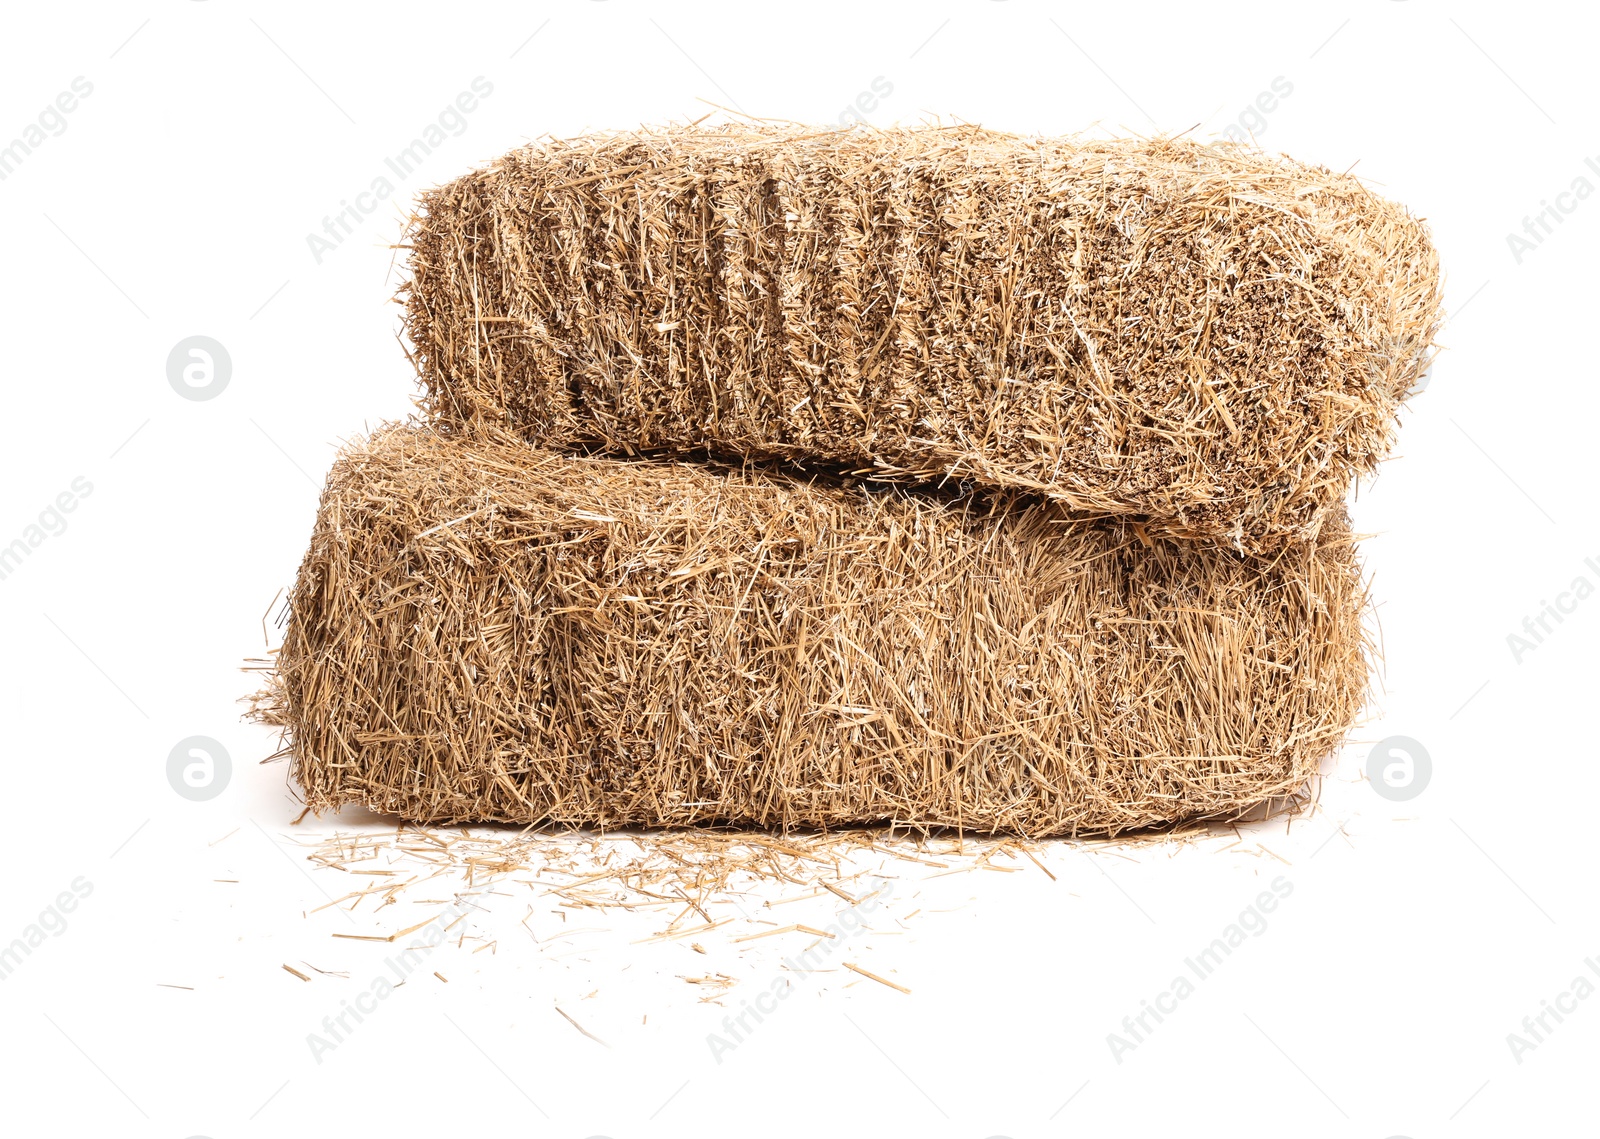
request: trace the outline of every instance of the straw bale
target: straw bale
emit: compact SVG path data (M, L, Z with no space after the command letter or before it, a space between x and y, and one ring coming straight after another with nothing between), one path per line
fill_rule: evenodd
M712 452L737 459L775 457L902 480L943 480L1044 493L1085 514L1147 519L1152 533L1218 540L1250 554L1313 537L1390 448L1398 407L1424 368L1439 318L1439 265L1425 225L1351 177L1238 146L1169 139L1103 141L1021 137L972 127L836 131L733 125L540 141L424 195L409 228L405 320L429 410L451 422L491 421L553 450Z
M771 471L545 453L505 433L491 439L396 425L346 449L329 475L310 546L291 594L269 718L284 726L295 778L312 809L358 804L421 823L487 821L603 827L744 824L783 830L887 823L1040 836L1106 834L1240 814L1296 796L1353 722L1367 685L1363 586L1344 520L1266 560L1149 535L1134 523L1077 520L1046 499L798 479Z

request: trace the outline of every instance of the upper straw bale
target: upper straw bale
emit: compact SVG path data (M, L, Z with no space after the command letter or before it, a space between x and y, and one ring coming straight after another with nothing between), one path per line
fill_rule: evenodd
M1397 409L1425 366L1439 319L1439 265L1424 224L1351 177L1227 143L1022 137L972 127L809 131L739 125L541 141L424 195L410 226L405 320L431 412L445 421L491 421L548 448L711 453L835 466L886 479L945 480L1044 493L1081 512L1146 519L1153 533L1216 540L1251 553L1312 536L1391 447Z
M1297 795L1354 721L1367 687L1363 586L1343 520L1266 562L1216 547L1145 536L1133 524L1076 520L1043 498L958 496L858 482L854 487L689 464L548 455L508 436L497 442L400 427L348 448L333 468L295 588L266 718L284 727L295 779L315 810L358 804L420 823L479 821L606 827L743 824L783 830L886 823L1041 836L1110 834L1201 819L1229 819Z

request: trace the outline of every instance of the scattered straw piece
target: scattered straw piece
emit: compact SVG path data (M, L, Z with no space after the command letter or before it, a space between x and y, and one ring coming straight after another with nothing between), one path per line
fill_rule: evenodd
M558 1006L554 1006L556 1011L584 1036L608 1048L611 1046L587 1030L569 1014Z
M912 991L906 987L887 979L848 961L841 961L843 967L862 976L909 995Z

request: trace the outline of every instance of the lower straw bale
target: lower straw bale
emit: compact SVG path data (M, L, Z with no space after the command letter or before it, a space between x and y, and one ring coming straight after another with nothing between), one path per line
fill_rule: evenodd
M759 471L547 454L508 437L442 437L415 427L391 427L346 450L332 471L290 605L269 718L284 726L295 778L317 811L355 803L421 823L488 821L609 827L726 823L785 829L887 823L1033 835L1109 834L1199 819L1228 818L1298 794L1358 713L1367 682L1361 575L1343 520L1268 561L1146 535L1130 524L1073 521L1048 501L943 496L893 487L810 483Z

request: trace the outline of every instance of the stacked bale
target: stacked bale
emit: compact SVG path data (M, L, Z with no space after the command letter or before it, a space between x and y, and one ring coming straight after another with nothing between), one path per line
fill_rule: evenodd
M478 820L606 826L734 823L785 828L892 822L1043 835L1116 832L1200 817L1233 817L1259 803L1294 794L1348 727L1365 689L1360 576L1343 522L1267 561L1139 533L1125 524L1074 522L1051 502L822 485L764 473L544 454L516 440L446 439L424 429L397 427L347 451L333 468L295 592L279 667L294 742L295 776L315 809L358 803L424 823Z
M1367 685L1362 589L1344 506L1352 481L1382 458L1438 323L1438 265L1423 225L1346 177L1241 150L1168 140L1098 143L1017 138L974 129L803 133L741 128L632 134L530 147L426 195L412 226L406 311L428 417L348 448L333 469L294 592L269 715L286 728L296 778L314 809L358 803L420 822L498 821L591 826L734 824L787 828L889 823L1035 835L1102 834L1226 817L1294 797L1355 720Z
M410 230L406 322L432 411L448 420L506 425L540 446L789 459L888 478L976 483L1041 493L1087 513L1145 518L1153 531L1269 553L1285 540L1310 539L1390 446L1396 409L1419 375L1439 317L1438 260L1423 225L1352 178L1239 148L1160 139L1105 142L1024 138L968 127L934 130L797 132L739 127L606 136L533 145L425 195Z

